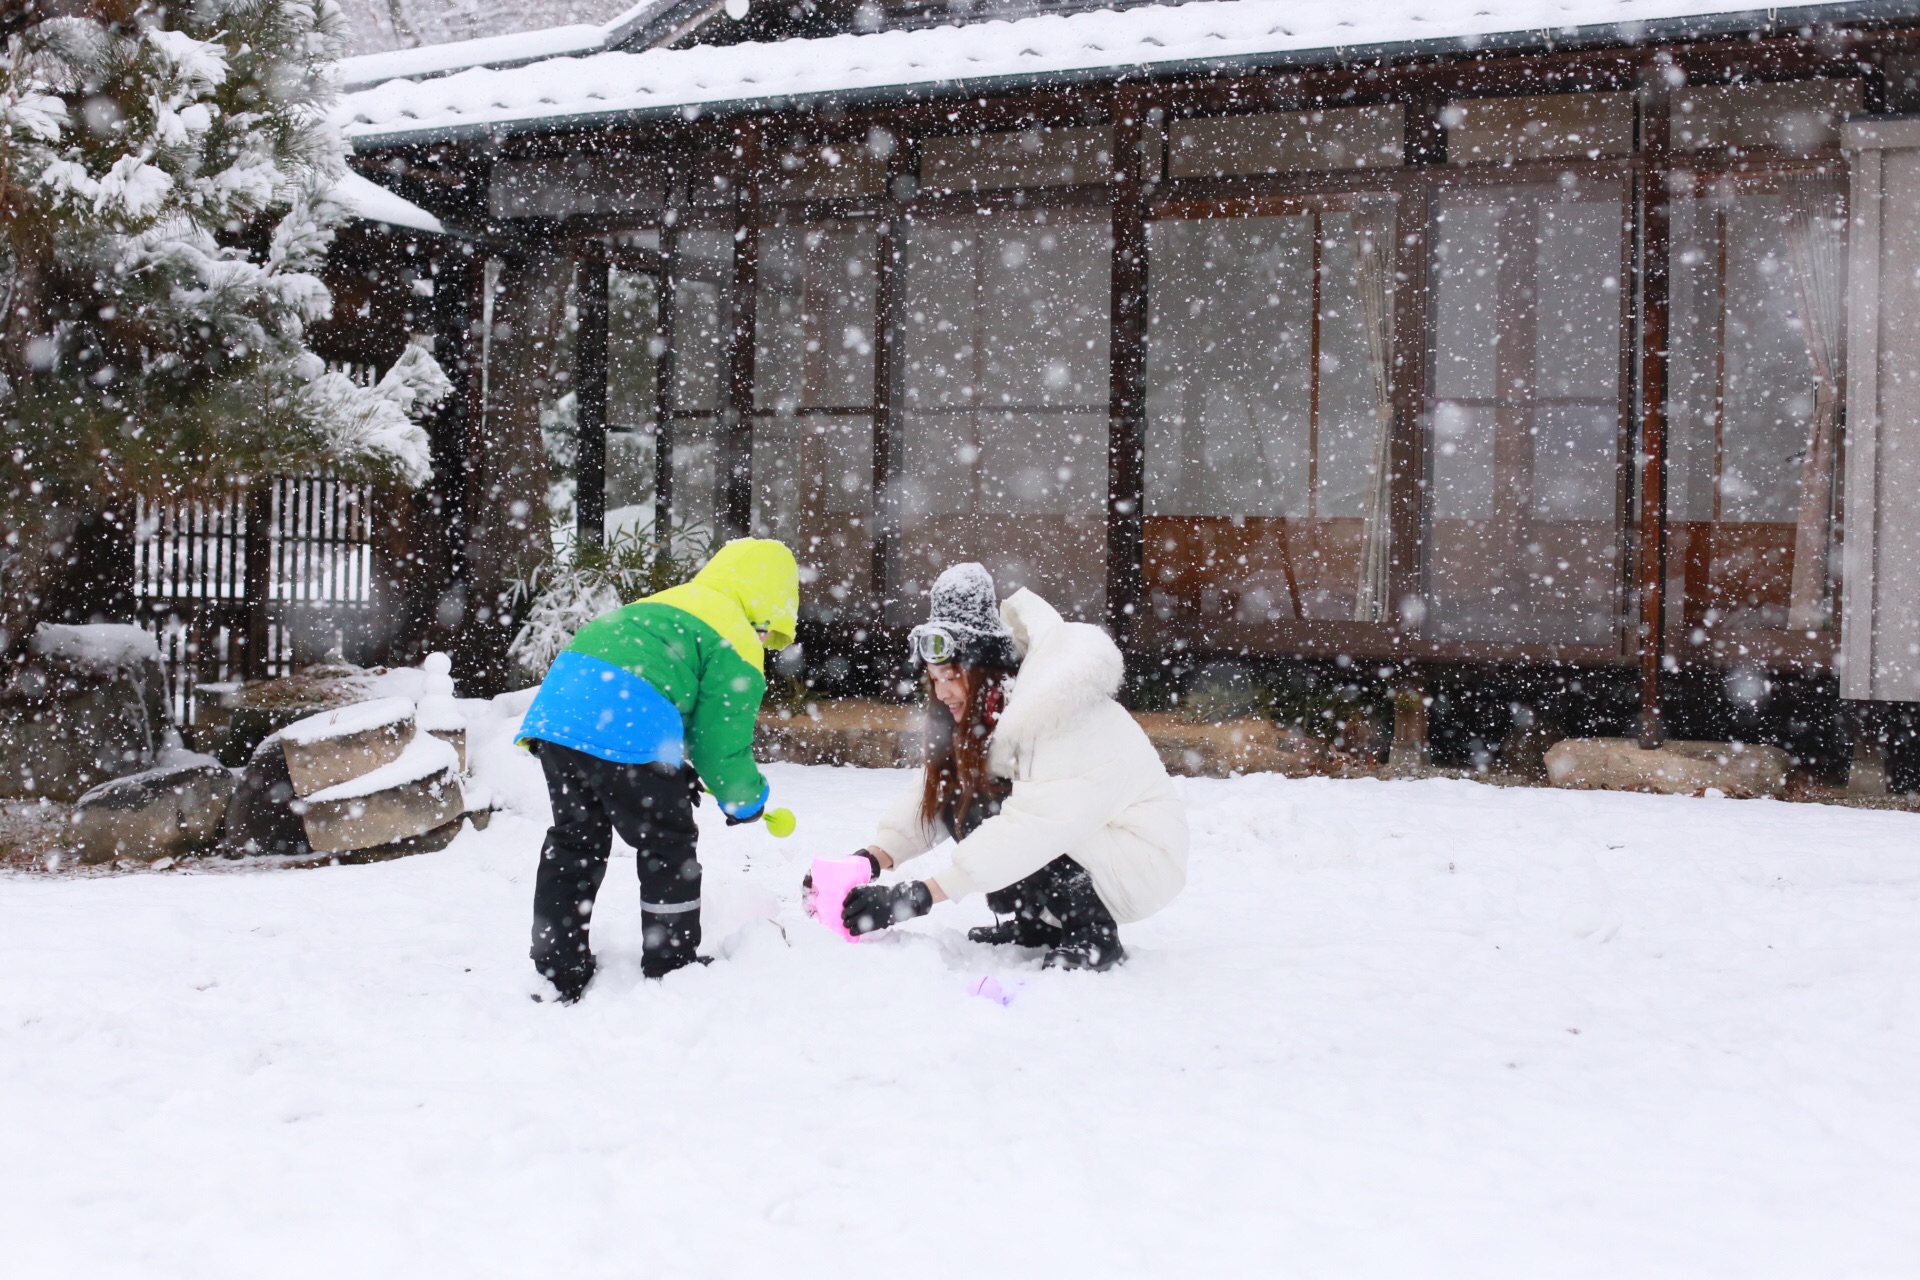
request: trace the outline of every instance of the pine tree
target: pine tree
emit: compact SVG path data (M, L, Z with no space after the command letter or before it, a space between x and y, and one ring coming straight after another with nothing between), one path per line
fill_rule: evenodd
M320 471L418 486L429 477L427 437L409 415L444 396L449 384L428 353L414 347L374 389L328 369L308 346L307 326L330 315L331 299L319 273L344 211L328 197L344 171L344 144L326 118L340 21L332 0L42 0L7 23L0 77L0 403L0 652L65 594L106 607L87 549L88 534L125 541L133 496L165 499L254 476Z

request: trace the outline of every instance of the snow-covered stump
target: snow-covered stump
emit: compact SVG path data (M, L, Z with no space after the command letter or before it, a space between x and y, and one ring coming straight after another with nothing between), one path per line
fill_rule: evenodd
M289 778L296 795L307 797L346 784L398 761L416 737L416 715L414 701L401 696L359 703L302 719L279 732Z
M1651 751L1626 738L1563 739L1546 752L1545 762L1550 782L1561 788L1621 790L1697 796L1713 789L1727 796L1751 797L1780 795L1785 789L1790 759L1786 751L1772 746L1704 741L1671 741Z
M80 797L73 813L74 832L84 862L103 862L126 858L149 860L195 854L210 848L219 836L236 783L232 772L210 756L180 751L167 752L156 767L101 784Z
M418 733L397 758L364 775L305 796L302 819L310 846L318 853L348 853L415 839L459 820L466 808L458 778L461 762L454 747L429 733Z

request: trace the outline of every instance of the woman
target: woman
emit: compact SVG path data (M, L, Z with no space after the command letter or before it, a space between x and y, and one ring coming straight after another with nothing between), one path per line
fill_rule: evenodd
M1114 642L1096 626L1067 622L1046 602L1023 588L996 610L993 580L979 564L960 564L946 570L933 587L930 620L910 633L912 660L926 672L931 694L924 776L896 805L861 856L872 863L875 877L950 837L956 841L950 867L931 878L897 885L862 884L847 896L842 921L859 934L925 914L936 903L984 890L999 923L970 931L973 941L1048 948L1044 967L1108 969L1124 958L1117 925L1143 919L1166 905L1184 885L1189 836L1184 809L1146 733L1115 700L1124 665Z

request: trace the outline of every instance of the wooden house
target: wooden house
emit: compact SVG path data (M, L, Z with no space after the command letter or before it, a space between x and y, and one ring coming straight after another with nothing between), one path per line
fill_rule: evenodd
M1302 663L1462 686L1615 689L1614 716L1656 740L1670 719L1799 689L1796 715L1845 732L1842 701L1920 701L1920 204L1912 188L1919 149L1920 12L1912 0L1753 10L1715 0L1386 0L1371 6L1226 0L1180 5L801 3L643 6L632 23L552 52L361 72L339 108L362 172L433 211L467 247L438 288L443 341L468 371L441 467L473 540L460 597L498 622L511 565L546 554L549 475L539 425L566 411L576 536L591 543L619 527L776 535L802 556L808 661L826 677L888 667L935 571L967 558L1111 628L1143 669L1217 659Z

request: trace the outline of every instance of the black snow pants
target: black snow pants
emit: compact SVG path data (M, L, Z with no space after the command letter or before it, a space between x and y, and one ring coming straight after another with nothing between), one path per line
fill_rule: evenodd
M550 742L537 742L534 747L544 769L554 817L544 844L535 887L531 955L538 972L552 980L565 998L576 997L594 973L594 961L589 942L590 915L606 870L614 830L636 849L643 913L643 972L655 977L691 962L700 941L701 868L697 858L693 783L685 769L663 764L620 765Z
M1019 941L1026 945L1057 945L1066 940L1089 940L1104 945L1118 945L1118 925L1096 892L1088 871L1073 859L1063 854L1030 876L986 895L987 906L998 916L1011 917Z

